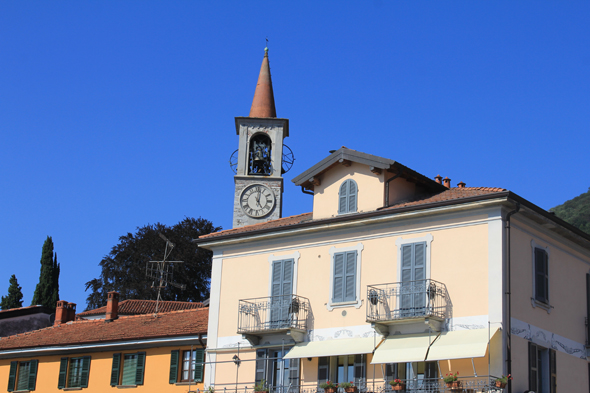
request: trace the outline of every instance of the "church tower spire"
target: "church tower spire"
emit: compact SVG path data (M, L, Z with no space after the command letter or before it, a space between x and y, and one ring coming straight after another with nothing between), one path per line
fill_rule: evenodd
M271 76L268 55L268 48L265 48L265 54L262 63L254 96L250 112L249 117L270 118L276 118L276 111Z
M263 59L249 116L235 118L236 130L239 140L234 180L235 186L233 224L234 228L281 218L282 214L283 173L289 169L283 167L283 139L289 136L289 119L276 118L276 112L268 56L268 48L265 48L265 54Z

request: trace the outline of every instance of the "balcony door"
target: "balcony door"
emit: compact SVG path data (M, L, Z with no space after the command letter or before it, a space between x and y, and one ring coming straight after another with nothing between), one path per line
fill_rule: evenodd
M424 315L426 310L426 242L406 244L402 245L401 254L402 258L401 265L400 310L401 317L411 317Z
M269 329L281 329L290 327L290 307L292 298L293 286L293 269L294 263L293 259L280 260L273 261L272 270L271 297Z

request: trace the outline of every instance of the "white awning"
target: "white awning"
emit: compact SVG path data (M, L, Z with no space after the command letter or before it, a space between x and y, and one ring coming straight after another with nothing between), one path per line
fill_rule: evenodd
M389 336L377 349L374 354L371 364L393 363L412 362L417 362L424 361L426 357L428 348L431 342L436 338L436 334L432 335L415 335Z
M346 355L365 354L371 353L380 340L380 338L367 337L369 338L338 339L300 343L295 345L284 357L284 359L309 358L317 357Z
M476 358L485 356L489 341L497 332L500 328L494 328L490 330L486 329L467 330L453 331L442 333L438 338L431 346L429 351L427 361L454 359Z

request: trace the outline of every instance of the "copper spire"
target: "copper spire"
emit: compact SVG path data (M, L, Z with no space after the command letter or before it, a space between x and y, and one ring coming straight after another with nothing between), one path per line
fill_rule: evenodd
M276 111L269 64L268 57L268 48L265 48L265 54L263 59L257 84L250 112L249 117L258 117L263 118L276 117Z

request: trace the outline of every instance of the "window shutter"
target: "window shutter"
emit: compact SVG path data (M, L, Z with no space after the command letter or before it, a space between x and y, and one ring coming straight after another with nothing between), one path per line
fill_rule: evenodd
M135 384L138 385L143 385L144 378L145 360L145 352L141 352L137 353L137 364L136 373Z
M194 372L194 378L195 382L201 382L203 381L203 377L204 365L202 364L204 361L204 356L205 352L204 349L197 349L196 352L196 362Z
M179 350L172 350L171 353L170 369L169 380L169 384L173 384L177 382L178 374L178 372Z
M538 374L537 367L537 346L530 342L528 343L529 347L529 390L536 391L537 389Z
M345 276L345 280L344 301L352 301L356 300L356 277L357 271L356 267L357 253L356 251L346 252Z
M360 385L365 379L365 362L364 355L362 354L356 354L354 360L354 382L358 385Z
M271 292L272 292L271 296L280 296L281 294L281 278L282 262L284 261L274 261L272 267L272 288Z
M62 357L60 363L60 368L58 382L58 389L62 389L66 387L67 370L68 362L68 358L66 357Z
M80 379L80 385L83 389L88 387L89 375L90 361L91 357L89 356L84 356L82 360L82 367Z
M17 373L18 361L12 361L10 364L8 383L7 391L11 392L15 390L16 377Z
M548 303L548 256L546 251L539 248L535 248L535 299L544 303Z
M119 383L120 369L121 357L121 353L117 353L113 355L112 370L111 374L111 378L110 385L113 386L117 386Z
M265 372L265 367L266 349L261 349L263 350L257 350L256 353L256 367L255 382L256 384L260 383L263 379L266 379Z
M36 380L38 364L38 360L31 360L30 363L29 373L28 386L28 390L30 391L34 391L36 387Z
M348 181L343 182L343 183L340 188L339 199L339 206L338 213L347 213L348 211L347 207L348 203L348 196L347 192L348 190L347 183Z
M357 210L357 188L356 183L352 180L348 180L349 186L348 203L348 207L347 212L356 212Z
M293 259L283 260L283 278L282 291L281 295L291 295L293 291L292 289L293 275Z
M318 360L318 386L322 383L328 382L327 381L329 377L329 357L320 357Z
M343 291L344 283L344 253L335 253L334 256L334 271L333 294L333 302L342 302L344 299Z
M550 377L550 393L556 393L556 378L557 374L556 369L556 351L551 349L549 352L550 357L549 361Z

